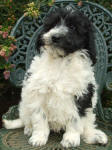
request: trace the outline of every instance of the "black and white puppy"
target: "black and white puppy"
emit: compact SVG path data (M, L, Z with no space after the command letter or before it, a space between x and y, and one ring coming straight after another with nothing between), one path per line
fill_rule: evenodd
M94 71L94 65L96 61L96 55L95 48L93 31L92 26L90 22L87 17L80 12L66 9L58 9L54 12L51 12L46 18L43 25L43 28L37 40L37 46L42 56L35 56L28 71L27 70L26 77L29 73L30 75L29 77L24 79L21 97L21 101L19 107L19 119L11 121L12 120L3 120L6 128L10 129L22 127L24 126L24 134L31 136L28 142L34 146L40 146L46 144L50 131L50 129L58 132L62 129L65 130L61 144L65 147L75 147L80 145L80 138L82 138L86 143L90 144L94 144L98 143L102 144L106 144L108 140L106 134L96 128L95 121L95 115L93 112L97 102L97 85L95 80Z

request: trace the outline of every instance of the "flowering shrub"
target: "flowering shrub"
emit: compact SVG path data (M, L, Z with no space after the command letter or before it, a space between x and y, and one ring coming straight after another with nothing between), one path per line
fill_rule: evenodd
M10 56L16 48L15 44L13 44L17 41L16 40L14 37L10 36L9 35L11 28L11 26L5 27L1 25L0 26L0 69L2 69L4 71L3 74L6 80L7 78L8 80L9 75L7 74L11 74L9 73L10 71L10 69L14 66L10 64L8 62L9 55Z
M24 9L22 8L25 8L24 5L20 5L22 4L22 0L19 0L19 4L16 0L4 0L0 2L0 14L2 14L0 18L0 79L4 78L3 77L3 75L6 80L9 78L10 74L10 72L14 66L14 65L9 63L8 60L8 59L12 53L13 53L16 48L15 41L16 43L16 39L14 37L10 36L10 34L11 30L14 25L16 21L23 13L22 9L23 11Z
M14 37L9 36L9 34L8 30L3 28L1 24L0 26L0 40L1 38L0 43L0 69L3 69L4 70L4 74L3 72L5 79L8 79L8 75L6 78L6 72L10 72L9 70L14 66L8 63L8 59L9 57L16 48L15 44L13 43L16 41ZM8 28L9 30L10 25Z
M41 7L45 5L52 6L55 1L56 0L40 0L36 1L34 3L34 1L30 3L27 4L27 9L26 7L24 15L27 16L39 18L38 17L41 11Z
M26 5L28 6L25 10L25 11L24 15L27 16L27 15L33 17L38 17L39 15L39 8L35 6L37 5L33 2Z
M35 2L36 3L30 1L33 1L33 0L24 0L26 1L21 0L17 1L18 0L2 0L4 1L0 2L0 14L2 14L0 21L0 79L4 76L5 79L8 79L10 75L10 71L14 66L14 65L9 63L8 60L8 59L14 51L16 49L16 45L15 44L16 40L15 38L10 36L10 34L11 30L14 25L16 21L24 12L24 16L25 15L36 17L40 14L40 8L43 4L48 3L50 5L55 1L53 0L39 0L37 1L35 0ZM29 4L29 1L31 2Z

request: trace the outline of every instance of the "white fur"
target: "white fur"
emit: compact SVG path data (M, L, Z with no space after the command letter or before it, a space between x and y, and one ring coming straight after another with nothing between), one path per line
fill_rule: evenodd
M80 145L80 135L84 138L86 143L94 143L96 142L106 144L107 142L107 138L105 134L101 131L95 129L96 125L94 124L95 120L95 116L93 113L93 109L96 105L97 99L97 92L96 94L97 86L95 80L94 73L94 69L91 64L91 61L89 57L87 57L86 50L77 51L65 57L58 57L57 53L58 49L52 49L55 48L48 45L42 48L43 53L41 57L37 56L33 60L29 70L28 71L32 75L27 79L24 80L23 85L21 97L22 99L20 103L19 109L19 113L21 121L25 127L24 133L28 135L32 135L28 142L35 146L40 146L46 144L50 130L51 129L58 131L63 128L66 131L63 137L61 144L65 147L76 146ZM79 115L75 102L74 96L80 97L88 92L87 87L89 83L92 83L94 86L95 93L92 99L92 106L93 108L87 109L86 116L81 118ZM10 120L7 124L5 120L5 128L11 128L13 127L16 128L21 126L18 124L12 125ZM53 52L51 55L51 50ZM102 135L102 139L100 138Z
M20 128L24 126L24 125L21 119L11 120L5 120L4 118L3 123L5 126L5 128L9 129Z

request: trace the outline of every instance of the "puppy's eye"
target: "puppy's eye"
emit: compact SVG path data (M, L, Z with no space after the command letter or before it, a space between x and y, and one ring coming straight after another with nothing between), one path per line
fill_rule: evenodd
M75 30L77 28L72 24L70 24L69 27L70 29Z

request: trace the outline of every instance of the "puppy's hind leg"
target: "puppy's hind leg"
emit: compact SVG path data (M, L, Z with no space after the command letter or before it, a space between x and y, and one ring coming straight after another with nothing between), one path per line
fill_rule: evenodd
M24 125L21 119L9 120L3 119L2 122L3 122L3 126L7 129L14 129L23 127Z
M85 118L83 118L84 124L83 122L84 126L84 131L82 136L83 136L84 141L88 144L100 144L104 145L107 144L108 140L106 134L102 131L98 129L96 129L96 125L94 124L95 120L95 116L92 112L88 112Z
M32 121L32 126L33 130L31 138L29 140L29 144L33 145L34 146L40 146L45 145L48 139L49 133L49 128L47 118L43 110L41 109L43 108L40 108L38 109L33 113L31 121Z

